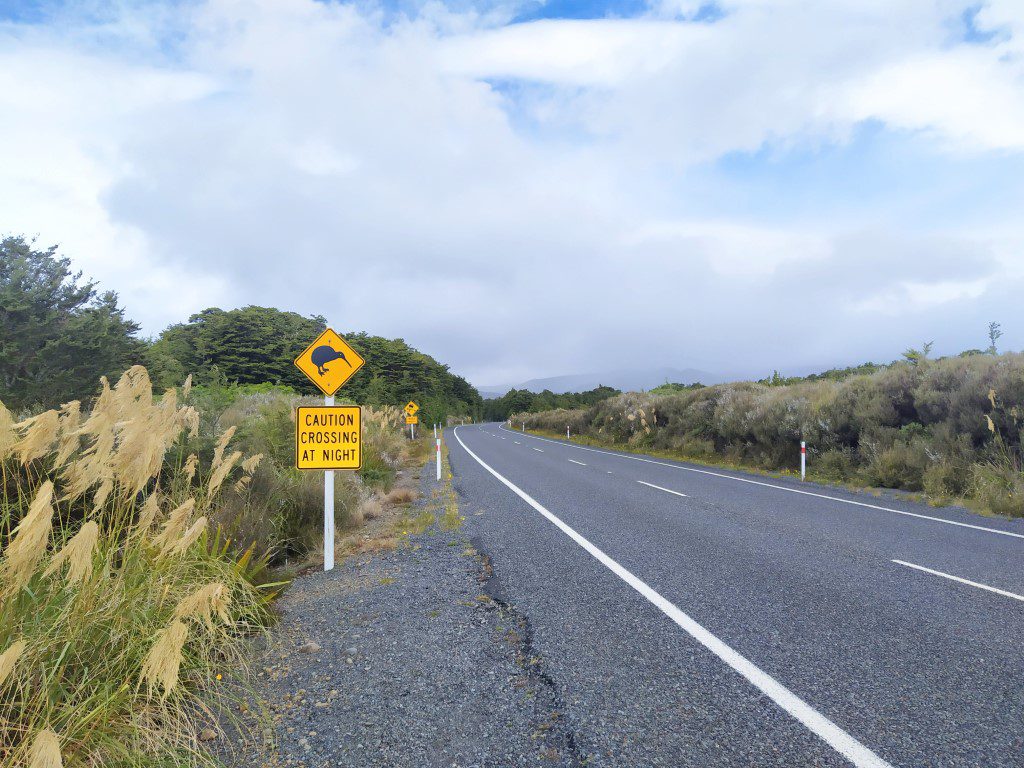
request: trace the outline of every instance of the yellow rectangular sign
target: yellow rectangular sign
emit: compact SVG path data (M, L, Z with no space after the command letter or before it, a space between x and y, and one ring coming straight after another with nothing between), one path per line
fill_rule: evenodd
M296 468L302 470L356 470L361 468L362 461L361 448L361 410L359 406L300 406L296 412Z
M416 416L410 415L406 417L405 422L407 425L411 424L413 425L418 424L418 417Z

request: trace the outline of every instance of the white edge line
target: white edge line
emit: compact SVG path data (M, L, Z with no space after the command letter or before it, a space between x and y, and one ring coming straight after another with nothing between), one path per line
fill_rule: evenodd
M688 498L688 495L680 492L649 483L641 480L637 480L636 482L655 489L679 496Z
M1017 533L910 512L868 503L821 494L725 474L708 470L699 469L615 452L601 450L527 434L532 439L540 440L578 449L661 466L723 478L813 497L821 498L921 519L1017 538L1024 539L1024 534Z
M953 575L904 561L894 559L891 562L934 575L985 590L1020 601L1024 602L1024 596Z
M762 670L729 646L628 570L613 559L478 457L460 438L457 427L453 432L462 447L476 462L627 584L660 610L686 632L785 711L818 736L858 768L892 768L892 766Z
M588 466L585 463L577 461L572 459L568 459L568 461L578 465L584 466Z

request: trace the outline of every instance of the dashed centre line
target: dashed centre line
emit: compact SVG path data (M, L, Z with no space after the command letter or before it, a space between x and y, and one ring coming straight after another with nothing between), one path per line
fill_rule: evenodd
M650 483L641 480L637 480L636 482L643 485L660 490L664 492L676 495L682 497L688 498L688 495L677 491L666 488Z
M585 463L577 461L573 459L568 459L568 461L581 466L587 466Z
M532 450L543 453L544 451L541 449L534 447L531 446Z

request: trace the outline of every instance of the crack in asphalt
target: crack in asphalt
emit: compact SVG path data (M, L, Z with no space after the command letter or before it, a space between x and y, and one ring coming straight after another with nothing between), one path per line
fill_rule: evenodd
M518 632L506 633L505 640L514 645L516 662L535 689L545 692L547 701L537 695L533 716L536 732L541 733L549 744L564 758L563 764L575 768L586 766L588 762L580 747L578 738L568 723L566 709L560 685L546 669L543 658L534 645L534 632L528 615L518 609L510 600L497 573L480 537L472 537L469 542L478 555L481 568L477 578L483 592L497 607L502 617L514 623L518 628Z

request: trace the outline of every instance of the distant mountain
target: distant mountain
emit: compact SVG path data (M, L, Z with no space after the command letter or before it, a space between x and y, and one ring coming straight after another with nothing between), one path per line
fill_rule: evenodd
M687 384L697 382L708 384L718 383L725 380L720 376L697 369L658 368L642 370L620 370L582 374L575 374L545 378L533 379L513 386L482 386L477 389L485 399L500 397L512 389L524 389L537 393L547 390L557 393L588 391L602 385L626 391L648 390L668 382Z
M477 388L477 390L483 399L495 399L502 396L515 387L509 386L486 386Z

